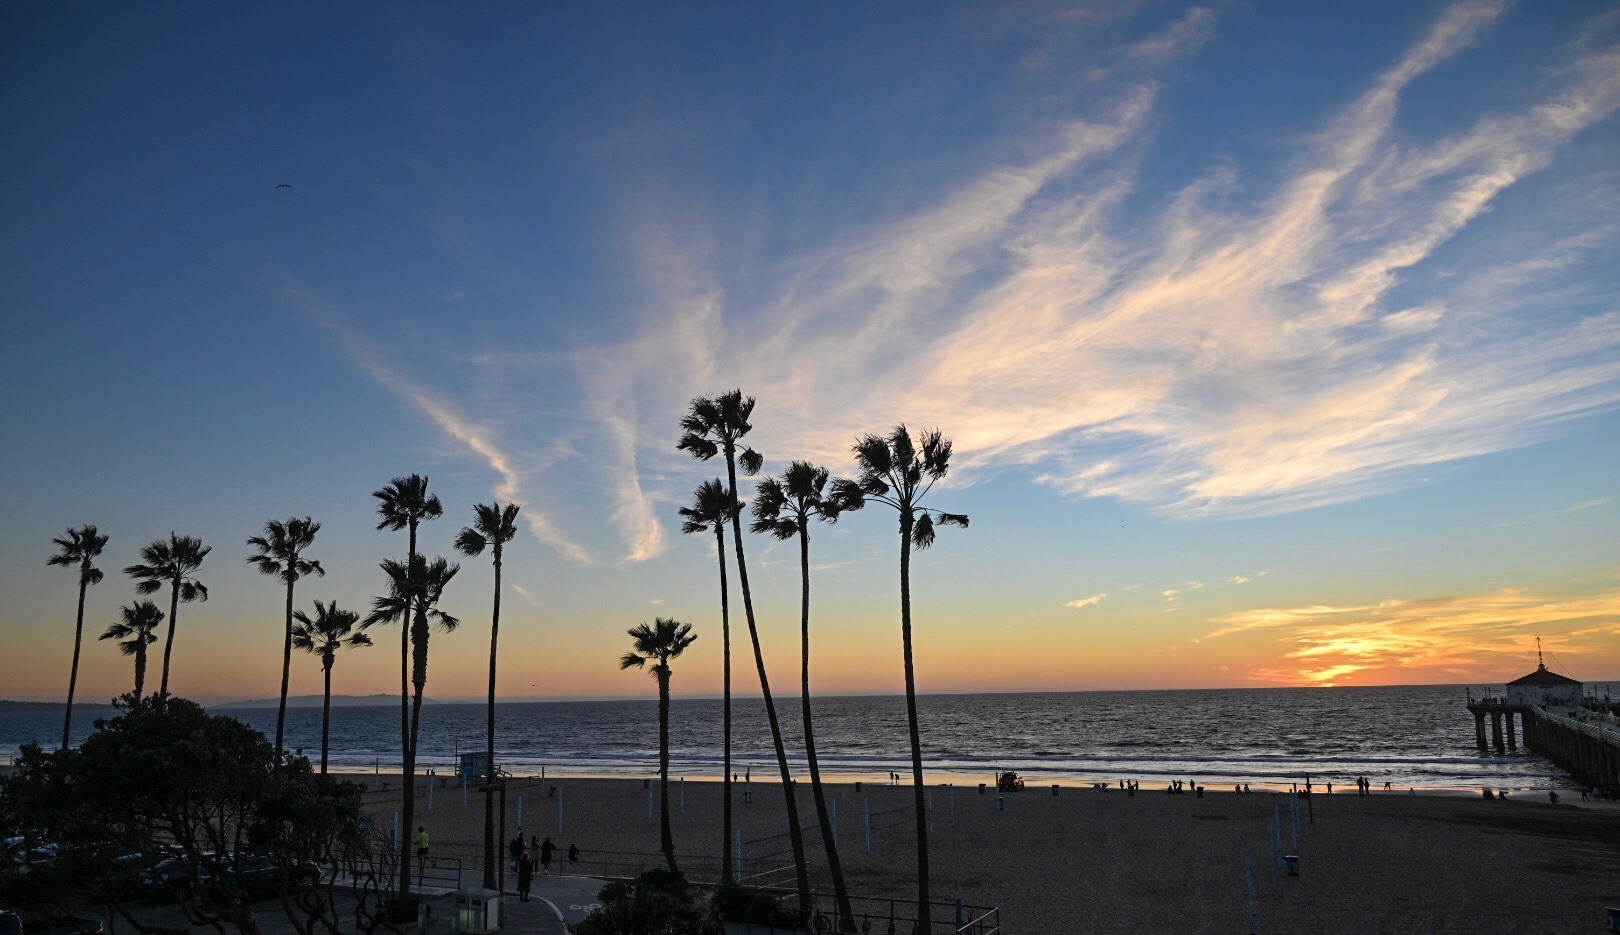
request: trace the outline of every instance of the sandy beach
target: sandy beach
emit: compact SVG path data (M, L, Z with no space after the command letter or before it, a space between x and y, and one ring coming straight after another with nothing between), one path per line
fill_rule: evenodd
M954 795L945 787L933 788L932 880L935 900L998 907L1004 931L1024 935L1085 931L1234 933L1248 931L1243 858L1252 858L1259 931L1331 933L1565 933L1602 931L1605 907L1620 903L1620 809L1613 803L1587 804L1571 793L1556 807L1542 793L1501 800L1442 794L1409 796L1405 791L1313 796L1314 824L1301 804L1300 876L1273 878L1268 859L1269 822L1280 809L1285 849L1295 850L1287 795L1209 790L1204 797L1063 786L1054 797L1050 785L1006 795L999 810L993 788L980 796L976 783L956 784ZM561 861L571 843L580 846L587 873L609 852L657 854L658 823L641 780L554 778L515 780L509 785L504 843L517 825L520 796L524 834L553 838ZM853 896L903 901L914 896L914 835L909 823L878 830L868 854L862 819L869 808L882 824L907 814L909 787L841 782L827 787L839 810L839 848ZM676 850L697 880L712 876L721 836L721 783L688 780L681 812L679 784L671 785ZM781 787L754 777L752 803L736 788L735 822L742 831L750 871L788 862L785 847ZM460 787L452 780L435 791L432 811L419 798L418 821L445 852L476 847L482 836L482 805L475 793L464 806ZM397 778L389 791L367 793L367 808L385 828L400 804ZM816 891L831 892L819 846L810 848ZM806 826L815 822L808 784L798 784L800 811Z

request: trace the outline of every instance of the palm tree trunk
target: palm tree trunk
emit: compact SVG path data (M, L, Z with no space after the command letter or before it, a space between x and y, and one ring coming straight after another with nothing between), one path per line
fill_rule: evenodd
M289 684L290 666L292 643L292 618L294 602L294 590L295 580L288 577L284 625L284 647L283 670L281 680L275 743L275 748L279 762L280 755L283 750L285 717Z
M733 512L731 523L746 617L748 626L785 798L785 809L797 878L800 916L807 914L811 906L808 871L799 816L784 744L764 661L752 602L740 526L740 511ZM737 499L737 489L734 452L728 444L726 455L731 497Z
M931 932L927 818L914 673L909 576L912 526L914 521L909 508L901 510L901 568L900 572L903 650L906 697L914 792L915 823L917 836L918 909L918 934L927 935Z
M331 675L334 659L333 654L329 651L323 655L324 686L321 755L321 774L326 776L328 769L331 683Z
M810 680L810 632L809 628L810 594L807 517L800 517L799 536L801 551L801 693L803 729L807 761L817 818L833 884L841 931L854 933L854 915L843 875L830 815L821 781L813 731Z
M147 660L144 644L136 655L135 666L135 698L138 705L143 694ZM142 634L137 633L137 638L141 638Z
M491 768L494 763L495 741L495 711L497 680L497 647L500 607L502 562L501 557L501 544L497 541L494 547L494 593L491 634L486 735L486 761ZM496 862L498 858L495 818L492 799L486 791L484 798L484 832L483 885L486 890L496 888Z
M668 772L669 762L669 730L670 674L667 662L663 662L657 670L659 690L660 750L660 824L661 846L671 873L678 872L675 856L670 816Z
M86 595L88 583L84 578L85 568L81 566L81 576L78 603L74 650L70 675L70 682L67 699L61 748L65 750L69 744L71 729L73 705L82 644L82 633Z
M172 588L171 603L164 653L159 696L166 698L168 694L168 688L172 647L175 633L177 613L179 580L175 579L171 583Z
M415 767L420 721L420 712L426 677L428 632L425 612L418 608L415 621L410 630L414 645L412 682L413 688L408 741L405 752L403 787L403 841L399 842L401 846L401 897L408 896L410 892L410 866L413 849L410 840L415 819Z
M402 619L401 624L401 713L402 749L411 747L409 708L409 689L410 625ZM415 558L417 542L417 523L413 518L408 525L408 542L407 571L411 568Z
M720 594L722 614L723 644L723 815L722 842L722 883L729 884L734 882L734 857L732 849L733 821L731 749L731 664L728 593L724 544L724 525L716 522L717 550L720 572Z

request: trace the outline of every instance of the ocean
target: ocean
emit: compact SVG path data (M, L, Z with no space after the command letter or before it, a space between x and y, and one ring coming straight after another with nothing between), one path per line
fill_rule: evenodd
M925 769L933 782L984 782L998 769L1015 769L1034 783L1140 780L1145 788L1182 778L1217 787L1239 783L1284 787L1296 781L1347 783L1360 774L1401 789L1541 789L1574 784L1554 763L1521 749L1504 753L1478 752L1462 686L1379 687L925 695L918 698ZM657 771L657 705L653 699L497 704L497 761L514 774L645 777ZM831 696L815 699L815 727L822 774L872 779L910 771L904 700L901 696ZM331 737L333 768L348 771L399 768L399 707L334 707ZM717 699L674 699L671 710L672 775L699 778L721 775L721 702ZM482 749L486 711L483 704L424 704L419 769L451 770L458 752ZM734 771L774 777L776 766L762 700L733 700ZM59 713L0 713L0 757L35 739L52 745L61 730ZM321 717L319 708L289 708L287 746L319 758ZM777 705L795 776L805 776L798 694L779 696ZM275 709L219 709L274 736ZM91 717L75 716L76 743L91 731Z

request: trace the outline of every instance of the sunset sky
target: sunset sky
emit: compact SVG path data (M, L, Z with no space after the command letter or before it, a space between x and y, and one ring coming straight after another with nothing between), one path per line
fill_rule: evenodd
M942 429L957 445L951 475L928 502L973 518L914 561L919 689L934 692L1500 682L1533 669L1539 633L1552 668L1586 681L1620 680L1620 17L1613 2L1255 3L7 4L0 8L0 312L4 317L0 466L0 699L65 697L77 583L45 560L65 528L92 522L112 537L89 601L79 698L99 702L130 688L131 663L96 637L136 595L122 568L170 530L204 539L209 602L181 606L172 689L205 702L275 696L280 672L282 590L244 561L265 520L312 515L326 577L300 583L298 597L366 609L405 534L376 531L374 490L401 473L426 473L447 514L422 529L423 551L448 555L475 502L522 502L524 531L508 548L500 691L511 698L649 695L646 675L616 669L632 625L666 615L695 624L700 640L676 666L676 694L719 693L720 631L713 538L681 535L676 510L722 468L674 448L689 399L738 387L758 398L752 441L773 473L804 457L848 476L852 439L900 423ZM827 693L901 691L896 518L878 506L813 532L815 685ZM464 626L433 641L429 697L476 698L486 677L492 570L472 557L443 600ZM772 677L786 689L797 677L798 563L793 543L746 540ZM337 661L337 692L397 691L397 635ZM737 691L757 692L738 608ZM293 693L320 691L318 662L294 659Z

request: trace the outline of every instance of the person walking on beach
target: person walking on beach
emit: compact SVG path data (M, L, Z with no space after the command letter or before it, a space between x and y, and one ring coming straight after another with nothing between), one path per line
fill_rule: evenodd
M534 868L534 862L526 852L519 856L517 864L517 885L520 901L527 902L530 898Z
M549 874L549 869L555 848L548 835L539 846L541 872Z
M430 846L429 836L425 830L425 826L419 826L418 832L416 836L416 840L417 856L419 861L424 861L428 855Z
M515 871L518 869L520 859L523 855L525 851L525 845L522 831L520 828L517 834L509 845L511 869Z
M568 851L568 859L571 864L577 864L579 859L579 849L576 843L571 845Z

